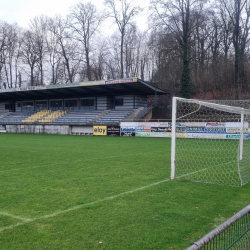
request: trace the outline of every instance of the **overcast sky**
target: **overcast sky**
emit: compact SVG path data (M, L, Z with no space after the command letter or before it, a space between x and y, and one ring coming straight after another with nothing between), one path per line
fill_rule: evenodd
M0 0L0 19L7 22L11 24L15 22L21 27L28 28L29 22L31 18L32 20L35 16L46 15L52 17L56 14L60 14L65 17L68 13L69 7L76 4L80 2L90 2L96 5L98 9L102 9L103 7L104 0ZM146 9L150 0L137 0L140 4L140 6ZM139 26L144 26L146 22L146 12L141 18L141 22L138 23Z

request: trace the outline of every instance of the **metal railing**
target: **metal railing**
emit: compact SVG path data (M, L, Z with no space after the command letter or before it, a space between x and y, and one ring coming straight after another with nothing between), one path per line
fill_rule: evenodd
M192 245L185 250L201 250L199 249L206 250L210 249L213 250L227 250L231 249L238 250L244 250L242 249L249 250L250 248L250 205L249 205L243 209L225 222L196 242L191 243Z

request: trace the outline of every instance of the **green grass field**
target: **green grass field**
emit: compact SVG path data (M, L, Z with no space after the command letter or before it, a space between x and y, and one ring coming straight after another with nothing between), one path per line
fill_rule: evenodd
M235 187L178 180L170 181L170 162L171 140L167 138L143 138L75 136L18 134L0 134L0 250L59 249L75 249L79 250L104 249L108 250L127 249L139 250L144 249L186 249L192 241L196 241L235 213L249 204L250 183L242 187Z

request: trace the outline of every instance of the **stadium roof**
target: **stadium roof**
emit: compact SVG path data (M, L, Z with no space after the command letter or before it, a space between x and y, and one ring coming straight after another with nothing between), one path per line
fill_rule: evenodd
M135 78L130 78L104 81L106 80L99 81L83 82L64 84L50 85L36 86L24 88L4 89L0 89L0 101L11 101L32 100L55 99L78 98L88 97L103 96L131 95L158 95L167 94L168 92L156 87L151 84L134 77Z

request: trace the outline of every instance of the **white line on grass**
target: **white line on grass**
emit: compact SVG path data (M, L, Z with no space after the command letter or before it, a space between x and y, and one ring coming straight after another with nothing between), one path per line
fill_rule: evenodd
M125 192L115 195L107 197L102 199L87 203L71 207L71 208L64 210L60 210L55 212L51 214L38 217L31 219L24 218L17 216L5 213L0 212L0 214L23 220L22 222L8 226L0 228L0 232L8 229L12 229L18 226L22 225L39 220L54 217L61 214L65 213L82 208L83 207L91 205L105 201L114 199L124 195L129 194L148 188L162 183L170 180L171 179L167 179L154 183L148 185Z
M30 221L30 219L28 218L26 218L18 216L4 212L1 212L0 210L0 215L2 215L10 217L24 221Z

